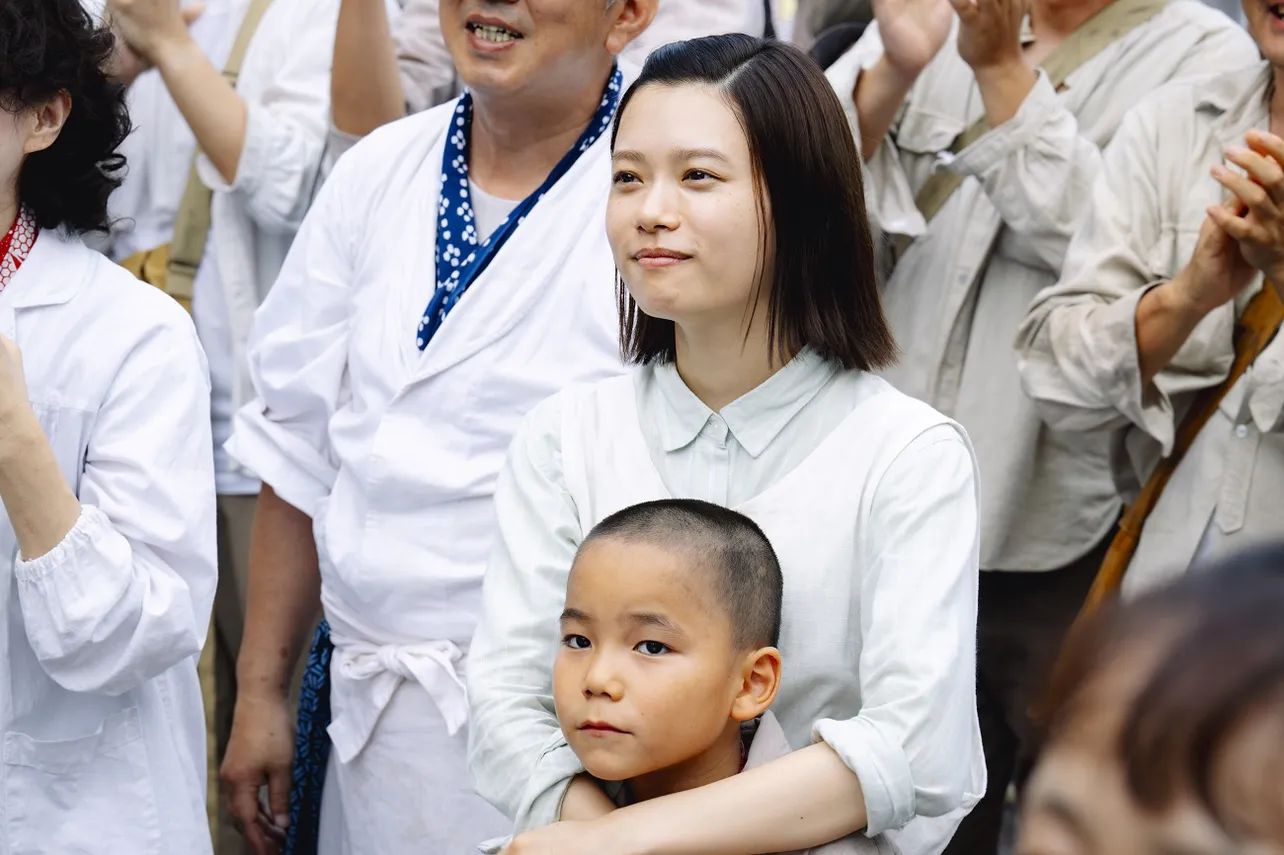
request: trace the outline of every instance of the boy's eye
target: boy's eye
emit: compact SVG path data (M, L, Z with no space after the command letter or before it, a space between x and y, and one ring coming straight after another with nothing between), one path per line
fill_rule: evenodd
M655 641L642 641L634 649L648 656L659 656L671 651L668 647L662 643Z
M591 644L587 638L581 635L569 634L563 637L563 645L574 650L581 650L589 648Z

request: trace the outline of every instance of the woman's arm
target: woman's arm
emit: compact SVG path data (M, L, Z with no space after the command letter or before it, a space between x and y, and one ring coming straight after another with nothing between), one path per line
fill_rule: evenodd
M204 642L215 587L214 492L208 414L209 399L204 363L189 318L167 301L162 316L129 353L111 384L93 423L77 499L62 475L49 444L32 415L5 442L0 457L0 493L19 539L20 555L14 571L27 639L48 676L70 691L123 694L198 654Z
M906 449L881 479L868 529L874 533L863 548L866 571L862 587L862 711L851 720L818 722L814 734L824 741L763 766L701 788L626 807L592 823L565 823L516 838L509 855L742 855L812 849L863 829L871 835L901 827L916 817L962 817L984 790L985 782L975 704L975 638L979 540L975 465L965 441L953 427L941 426L925 432Z
M529 415L514 441L495 495L498 535L484 581L482 617L466 663L471 714L469 757L471 773L478 792L514 820L518 832L558 821L564 807L581 816L592 815L591 782L583 779L568 793L571 782L585 770L564 738L554 711L551 670L559 642L558 617L564 605L567 577L582 535L577 512L562 479L561 428L565 393L543 402Z

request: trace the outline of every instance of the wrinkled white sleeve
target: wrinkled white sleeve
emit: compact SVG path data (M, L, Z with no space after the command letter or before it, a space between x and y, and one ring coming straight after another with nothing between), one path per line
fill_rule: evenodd
M975 462L967 440L957 428L942 424L923 433L906 447L881 478L874 499L862 556L860 677L862 704L860 715L848 720L821 720L812 733L838 753L860 781L866 802L869 837L902 827L916 817L961 816L976 803L986 788L976 708L976 634L979 552L978 491Z
M232 436L225 447L230 456L272 487L281 498L309 516L315 516L318 503L329 495L338 470L329 445L328 425L348 393L346 379L349 329L353 313L352 284L357 247L367 218L359 191L368 181L361 173L364 160L356 156L343 158L323 188L291 248L278 279L255 316L248 346L248 371L256 397L235 415Z
M330 126L330 79L339 0L278 0L260 23L238 82L238 90L246 100L247 120L245 139L234 182L229 184L203 153L196 161L201 180L213 191L233 193L257 226L265 232L291 234L297 229L307 211L319 179L322 157ZM257 97L244 94L262 91ZM262 77L271 77L264 87Z
M60 685L73 692L124 694L200 653L207 633L216 583L215 497L207 367L190 321L174 303L124 360L96 417L89 439L79 491L82 513L72 529L52 551L30 562L19 558L14 570L27 639L47 674Z
M1131 422L1155 439L1168 454L1175 435L1173 396L1214 385L1226 376L1231 364L1234 311L1230 304L1214 311L1198 325L1171 363L1150 385L1143 387L1136 341L1136 312L1142 295L1161 280L1149 256L1161 238L1162 211L1157 154L1165 141L1160 130L1164 101L1152 100L1127 115L1105 155L1088 213L1069 247L1061 281L1037 295L1017 337L1018 364L1025 392L1034 399L1044 419L1056 430L1078 431L1119 429Z
M895 140L898 117L872 158L864 159L863 176L868 215L873 226L882 232L916 237L926 233L927 224L915 204L915 193L909 176L904 167ZM859 75L876 65L884 51L876 22L871 22L855 45L825 72L842 105L858 149L862 138L854 94Z
M1064 105L1046 74L1039 70L1037 82L1013 118L987 133L955 157L949 168L962 175L977 177L1008 228L1020 236L1026 248L1054 274L1060 274L1072 235L1091 203L1092 189L1101 166L1101 151L1093 141L1081 135L1077 119ZM1243 62L1244 34L1230 27L1200 40L1188 53L1169 79L1177 80L1232 67Z
M440 0L407 0L399 20L392 26L399 72L408 114L418 113L452 100L458 94L455 68L441 29L438 10Z
M557 822L562 800L572 778L585 770L561 733L552 699L552 668L559 644L559 616L564 606L567 577L582 535L577 512L562 477L561 436L563 395L556 395L533 410L516 436L495 495L498 535L484 581L482 617L470 650L467 672L471 714L469 760L474 784L481 795L515 821L516 833Z

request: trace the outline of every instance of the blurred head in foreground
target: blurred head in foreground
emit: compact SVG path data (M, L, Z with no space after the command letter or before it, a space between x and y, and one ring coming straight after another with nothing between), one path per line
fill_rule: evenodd
M1108 607L1078 627L1067 642L1043 708L1037 711L1047 739L1041 762L1026 791L1018 855L1216 855L1284 853L1284 545L1250 553L1130 603Z

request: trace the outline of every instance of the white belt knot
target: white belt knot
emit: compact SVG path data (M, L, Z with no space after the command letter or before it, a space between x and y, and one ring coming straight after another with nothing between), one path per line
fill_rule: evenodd
M456 734L468 721L468 708L465 684L456 667L464 657L458 645L448 641L435 641L380 645L331 635L335 645L332 667L336 715L328 730L340 761L346 763L358 754L368 741L380 716L403 680L413 680L427 692L439 709L450 736Z

